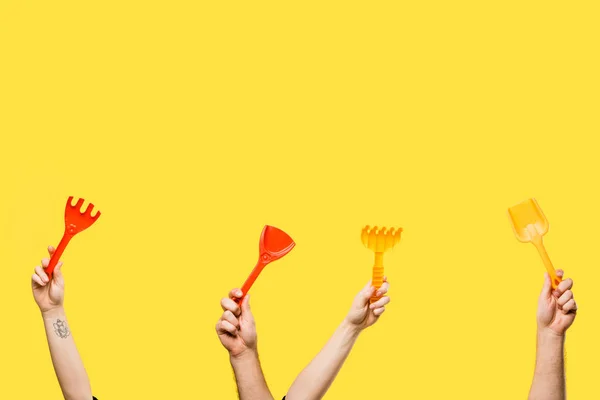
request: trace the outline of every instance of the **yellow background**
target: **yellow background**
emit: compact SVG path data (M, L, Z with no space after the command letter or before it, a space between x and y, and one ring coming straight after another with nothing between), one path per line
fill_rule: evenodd
M360 230L364 224L398 225L405 229L400 247L384 258L393 300L379 323L363 333L328 395L329 399L367 398L373 394L392 399L525 399L531 380L535 349L535 309L544 269L534 247L515 240L506 213L507 206L535 196L552 224L545 242L553 262L575 280L574 293L582 310L567 338L569 399L584 400L598 397L597 376L599 321L597 227L600 223L598 188L598 3L549 1L285 2L104 1L98 2L0 1L1 254L2 258L1 399L60 399L39 316L30 292L29 278L48 244L59 243L64 205L69 194L91 200L103 211L98 223L74 239L65 254L66 311L95 392L100 399L235 399L235 387L227 356L213 330L220 313L219 300L233 287L240 286L255 263L259 235L264 223L280 227L296 239L297 247L284 259L268 266L252 289L262 365L275 398L281 398L299 371L315 355L345 315L356 292L369 280L372 254L360 244Z

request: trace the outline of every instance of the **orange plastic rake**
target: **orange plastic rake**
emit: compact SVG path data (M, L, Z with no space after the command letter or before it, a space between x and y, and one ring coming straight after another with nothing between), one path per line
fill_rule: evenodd
M74 206L72 204L73 196L70 196L67 201L65 209L65 232L58 246L52 256L48 266L45 270L46 274L51 277L57 263L71 239L78 233L84 230L93 224L98 219L101 214L98 210L94 216L91 215L94 205L90 203L82 214L80 210L84 202L84 199L80 198Z
M402 228L392 228L388 229L385 227L378 228L377 226L371 227L367 225L363 229L361 233L361 239L364 246L372 250L375 254L375 262L373 267L372 286L378 289L382 286L384 274L383 259L383 253L391 249L400 242ZM374 295L371 299L371 303L376 302L379 298Z

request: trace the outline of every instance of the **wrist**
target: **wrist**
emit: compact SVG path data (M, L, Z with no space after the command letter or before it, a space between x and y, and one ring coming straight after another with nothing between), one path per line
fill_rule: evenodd
M340 326L340 329L344 332L350 335L354 336L358 336L360 333L364 328L355 324L352 323L345 318Z
M57 306L59 307L54 307L49 309L43 310L41 310L41 312L43 319L53 319L61 317L65 317L65 312L63 307L61 306Z
M538 338L547 342L556 342L558 343L564 341L565 336L566 332L561 333L557 333L557 332L547 327L538 327L537 334Z
M243 362L254 359L258 359L257 349L248 348L238 353L234 353L230 352L230 360L232 364L238 362Z

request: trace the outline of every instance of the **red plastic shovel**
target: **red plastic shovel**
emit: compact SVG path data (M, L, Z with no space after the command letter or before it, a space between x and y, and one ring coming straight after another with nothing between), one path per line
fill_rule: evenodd
M266 265L281 258L291 251L294 248L295 244L291 237L281 230L272 226L266 225L262 231L259 246L259 258L255 267L241 289L243 296L235 301L240 304L259 275Z
M84 230L93 224L99 217L101 213L97 211L95 216L91 217L91 213L94 205L90 203L82 214L80 210L84 201L81 197L73 207L72 204L73 196L70 196L67 201L65 211L65 232L58 246L53 254L45 271L49 278L51 278L53 271L59 260L67 245L74 235Z

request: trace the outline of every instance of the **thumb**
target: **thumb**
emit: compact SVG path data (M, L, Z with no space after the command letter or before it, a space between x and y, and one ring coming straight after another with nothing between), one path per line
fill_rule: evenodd
M357 297L358 306L361 308L368 304L374 292L374 289L372 285L371 287L371 282L369 282L361 291Z
M546 272L544 275L544 282L540 296L541 297L546 298L550 298L552 293L551 281L548 273Z
M63 277L61 267L62 269L63 263L59 261L54 269L52 278L56 283L61 282L62 282Z
M253 318L250 305L250 296L249 294L245 296L242 302L242 306L241 307L242 311L242 315L245 315L248 319L252 319Z

